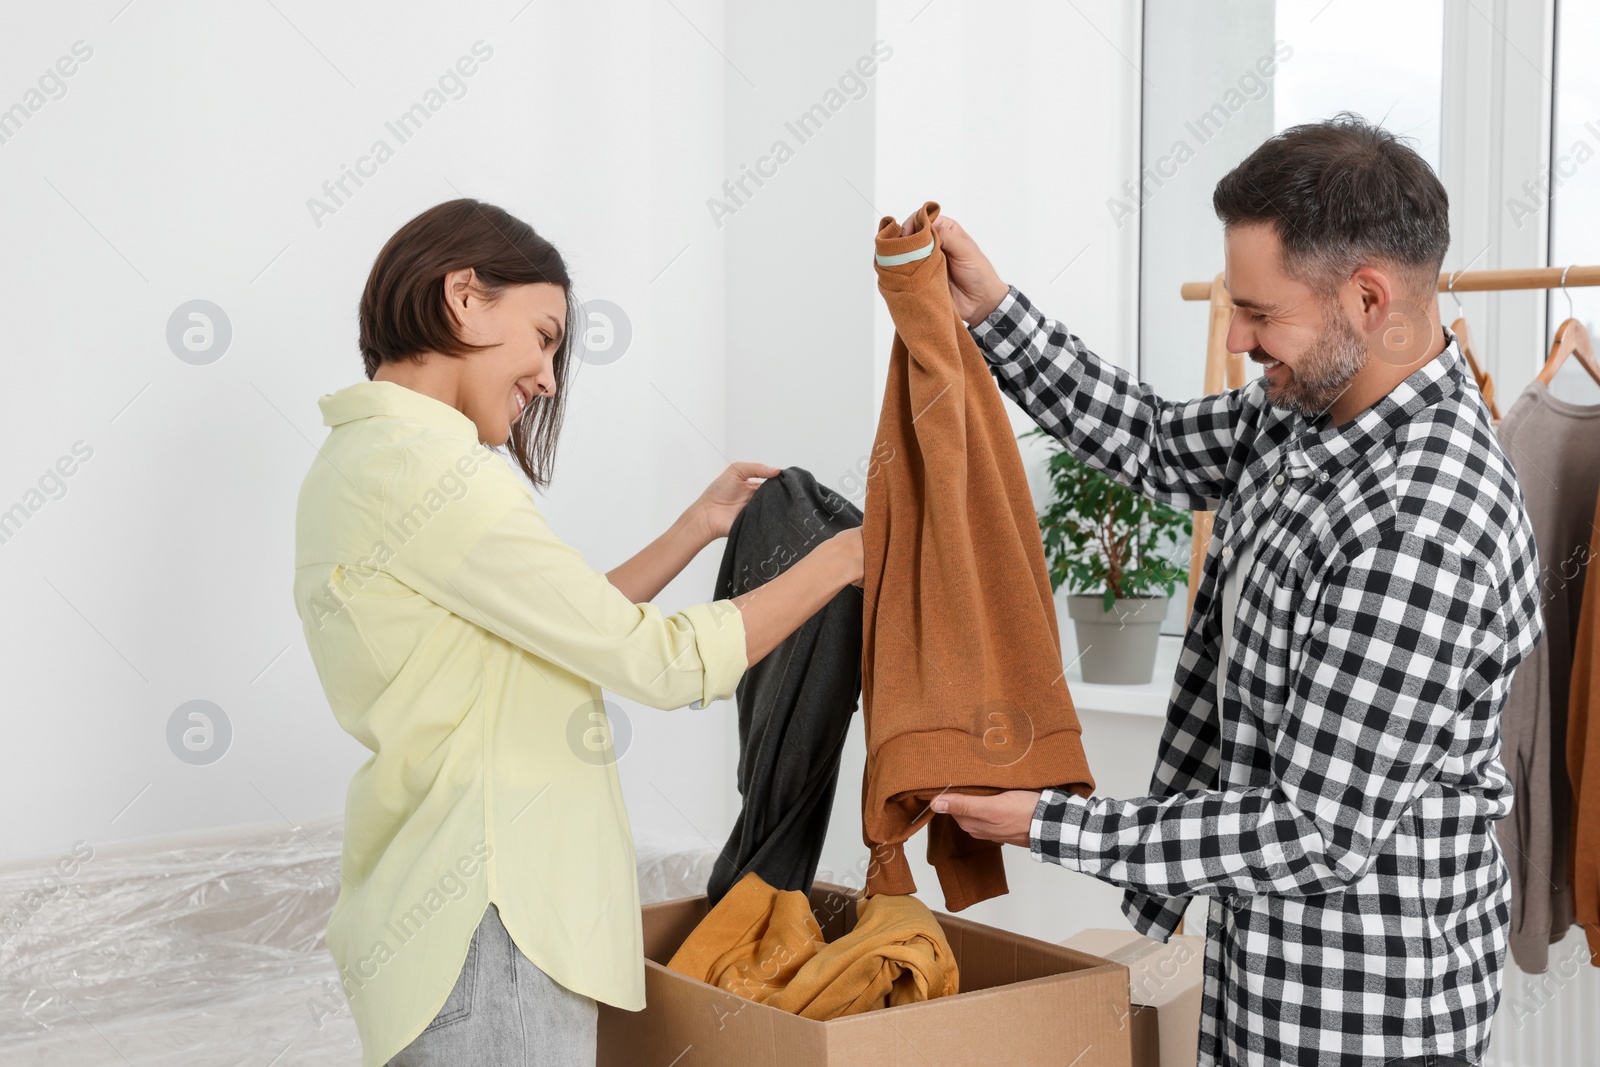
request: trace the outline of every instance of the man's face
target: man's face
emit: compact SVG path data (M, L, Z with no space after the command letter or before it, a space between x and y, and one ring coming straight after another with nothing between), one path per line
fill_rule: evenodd
M1335 295L1321 297L1306 285L1281 272L1280 242L1274 227L1266 223L1230 225L1226 234L1226 286L1236 306L1225 342L1229 351L1243 352L1264 369L1268 403L1314 420L1334 403L1369 360L1366 338L1351 323Z

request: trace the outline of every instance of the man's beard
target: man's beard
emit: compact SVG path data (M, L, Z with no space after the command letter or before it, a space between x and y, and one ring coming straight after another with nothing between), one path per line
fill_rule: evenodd
M1335 306L1323 308L1323 329L1317 342L1289 370L1288 380L1281 387L1268 383L1266 397L1270 404L1314 420L1329 408L1348 387L1351 380L1366 364L1370 354L1364 340Z

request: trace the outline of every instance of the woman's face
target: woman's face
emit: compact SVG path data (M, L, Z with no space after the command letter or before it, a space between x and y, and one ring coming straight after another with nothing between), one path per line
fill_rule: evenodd
M462 411L476 424L482 442L499 446L509 440L512 424L522 417L524 406L540 395L553 396L557 385L551 363L562 342L567 309L565 288L551 283L532 283L507 287L494 302L486 302L474 291L455 290L451 306L461 325L460 337L468 342L493 346L463 356L458 397Z

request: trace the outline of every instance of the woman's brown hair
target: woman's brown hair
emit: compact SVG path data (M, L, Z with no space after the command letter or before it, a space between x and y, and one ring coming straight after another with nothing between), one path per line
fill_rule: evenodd
M554 452L564 413L573 348L582 326L579 306L572 294L567 268L557 249L528 225L497 206L468 198L444 202L412 218L387 241L373 264L359 306L359 343L369 381L382 363L409 359L418 363L423 352L436 352L456 358L487 346L468 343L459 337L443 291L445 274L467 267L473 268L482 296L492 302L509 286L541 282L559 285L566 291L567 321L550 369L557 385L553 395L535 395L511 427L510 444L514 458L536 488L545 489L552 473Z

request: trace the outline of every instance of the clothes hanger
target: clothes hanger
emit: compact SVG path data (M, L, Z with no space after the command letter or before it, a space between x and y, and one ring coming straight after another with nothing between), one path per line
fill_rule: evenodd
M1475 356L1469 329L1464 316L1464 310L1458 295L1454 293L1453 286L1458 271L1450 274L1447 284L1447 291L1457 303L1458 317L1451 326L1451 332L1457 336L1458 345L1471 371L1490 412L1492 421L1498 422L1501 417L1494 398L1494 389L1491 376L1482 369Z
M1600 386L1600 361L1596 360L1591 338L1586 328L1573 314L1572 298L1564 282L1571 265L1562 271L1561 288L1569 303L1569 317L1557 328L1552 346L1545 364L1537 376L1538 381L1549 386L1558 369L1569 355L1574 357L1596 383Z

